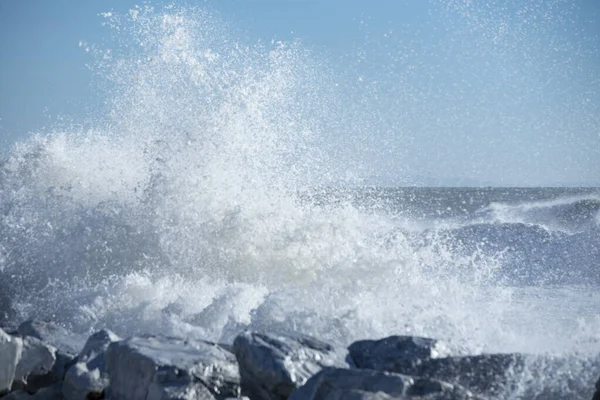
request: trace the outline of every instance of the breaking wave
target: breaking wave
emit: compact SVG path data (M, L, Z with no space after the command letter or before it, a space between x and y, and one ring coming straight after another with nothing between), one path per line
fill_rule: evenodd
M106 14L107 22L123 41L118 49L101 49L82 43L95 57L94 68L107 99L105 114L84 124L33 136L14 145L0 167L0 323L9 324L31 317L54 320L82 333L108 326L122 335L153 331L229 342L241 329L298 330L338 342L397 333L417 334L446 340L453 352L516 351L580 354L597 352L599 326L597 284L599 259L598 196L532 202L483 204L473 217L450 224L443 221L427 224L397 210L399 203L385 189L372 191L368 205L356 201L365 191L346 196L331 188L355 174L339 162L339 149L328 145L328 138L360 129L369 116L344 103L347 95L326 65L298 43L251 44L238 40L218 17L206 11L173 7L158 12L147 6L124 16ZM579 285L544 294L540 283Z

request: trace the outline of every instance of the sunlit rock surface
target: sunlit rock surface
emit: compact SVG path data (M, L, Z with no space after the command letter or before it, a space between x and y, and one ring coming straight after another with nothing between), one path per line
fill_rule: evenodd
M242 391L251 398L264 399L287 399L293 390L305 383L309 378L325 367L349 367L347 349L336 349L333 345L305 336L289 336L266 334L254 332L245 332L237 337L234 342L234 351L239 363L242 382Z
M77 358L78 362L70 367L65 376L62 392L66 400L86 400L91 397L94 398L100 398L109 384L109 378L106 369L105 351L111 343L121 340L117 335L108 330L102 330L90 336L81 352Z
M0 328L0 395L10 390L14 379L17 366L21 358L23 344L21 339L7 334Z
M110 344L106 351L107 370L110 382L107 392L111 399L135 400L158 399L222 399L239 395L240 390L238 368L234 355L216 344L202 341L188 341L181 339L156 336L135 337Z
M134 336L123 339L107 329L91 335L84 344L74 334L54 324L29 321L10 333L0 329L0 397L5 400L97 400L105 398L115 400L285 400L388 400L392 399L449 400L484 399L513 400L560 400L568 398L600 400L600 355L590 357L585 365L577 366L586 370L585 378L573 374L573 361L567 357L520 354L447 355L446 346L434 339L408 336L392 336L381 339L356 341L347 348L297 333L243 331L238 334L232 345L180 338L148 335Z

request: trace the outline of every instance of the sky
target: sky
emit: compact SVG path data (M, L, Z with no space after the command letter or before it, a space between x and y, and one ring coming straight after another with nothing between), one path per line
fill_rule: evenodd
M377 116L377 120L351 143L339 137L330 140L357 153L368 177L375 183L390 184L531 186L547 185L600 186L600 3L596 0L373 0L251 0L189 1L185 3L208 8L237 28L246 41L299 40L323 59L355 91L368 93L355 98L364 102L365 113ZM78 43L106 43L110 35L99 14L106 11L125 12L141 2L125 0L86 1L0 0L0 148L6 149L35 132L45 132L63 118L75 120L98 111L103 100L91 83L90 58Z

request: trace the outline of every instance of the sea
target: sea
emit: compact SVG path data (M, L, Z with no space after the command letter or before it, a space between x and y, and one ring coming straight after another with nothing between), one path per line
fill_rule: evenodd
M109 13L104 16L118 37L127 36L119 48L108 50L81 43L94 57L93 67L106 100L102 115L33 134L13 144L0 161L0 326L13 326L29 318L48 320L85 335L106 327L122 336L153 333L230 343L244 329L308 334L343 346L360 339L402 335L424 336L442 340L450 355L519 352L565 359L559 370L518 377L505 398L517 398L526 391L551 388L566 399L591 396L600 372L600 188L536 187L383 187L354 179L346 179L339 147L329 148L318 133L334 131L358 116L344 114L339 92L328 92L330 74L298 43L239 44L216 15L205 10L173 7L160 11L146 5L118 18Z

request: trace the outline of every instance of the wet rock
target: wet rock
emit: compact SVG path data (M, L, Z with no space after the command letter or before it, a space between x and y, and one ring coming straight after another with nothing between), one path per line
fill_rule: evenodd
M17 329L18 334L25 336L34 337L55 347L59 352L73 357L79 353L83 347L86 340L84 336L75 334L68 331L64 328L53 323L35 320L29 320L22 323Z
M346 349L337 349L329 344L307 336L287 336L267 334L252 332L244 332L234 340L234 352L238 361L242 384L242 393L254 400L265 399L273 400L280 399L285 399L298 387L302 385L312 376L325 367L348 367L353 366Z
M436 358L424 360L414 366L406 366L398 365L393 372L439 380L462 386L476 393L494 397L509 390L507 386L513 379L515 375L523 371L525 364L525 356L518 354L483 354L485 355Z
M222 399L239 396L239 374L235 356L216 344L202 341L188 341L180 339L155 336L135 337L122 341L111 343L105 353L106 363L110 384L106 394L112 399L134 400L171 399Z
M65 376L62 391L63 395L66 400L85 400L89 398L101 398L109 383L109 378L106 369L105 351L111 343L121 340L117 335L108 330L102 330L91 335L88 339L83 349L77 358L78 362L69 368Z
M22 356L22 348L23 346L22 339L9 335L0 328L0 395L9 391L11 388L15 375L17 366Z
M62 365L59 364L58 354L56 348L33 337L25 337L23 340L23 349L21 354L21 358L17 366L13 383L12 390L24 389L30 393L34 393L39 390L46 387L62 381L63 375Z
M595 385L595 387L596 391L592 400L600 400L600 378L599 378Z
M10 393L4 397L2 397L2 400L30 400L32 399L32 395L27 392L23 390L17 390Z
M378 340L363 340L352 343L348 348L351 357L358 368L372 369L376 370L393 372L404 369L413 367L430 358L436 358L446 354L446 350L445 346L436 340L427 338L408 336L392 336Z
M62 389L62 382L58 382L54 384L54 385L42 388L31 397L31 400L63 400Z
M24 389L31 393L36 391L41 388L51 385L60 379L54 372L54 368L57 360L56 355L56 348L34 337L25 337L23 340L23 345L21 358L16 368L12 389Z
M425 400L456 400L479 399L467 390L456 385L452 385L438 380L418 378L387 372L364 369L353 369L325 368L310 379L301 387L292 393L289 400L336 400L340 399L371 400L397 399L402 400L414 399Z
M19 325L17 329L17 333L25 338L30 337L38 339L50 345L56 349L55 355L56 359L52 373L57 380L63 380L67 370L76 362L76 356L82 348L85 342L85 336L75 334L68 331L64 328L53 323L36 320L28 320Z

